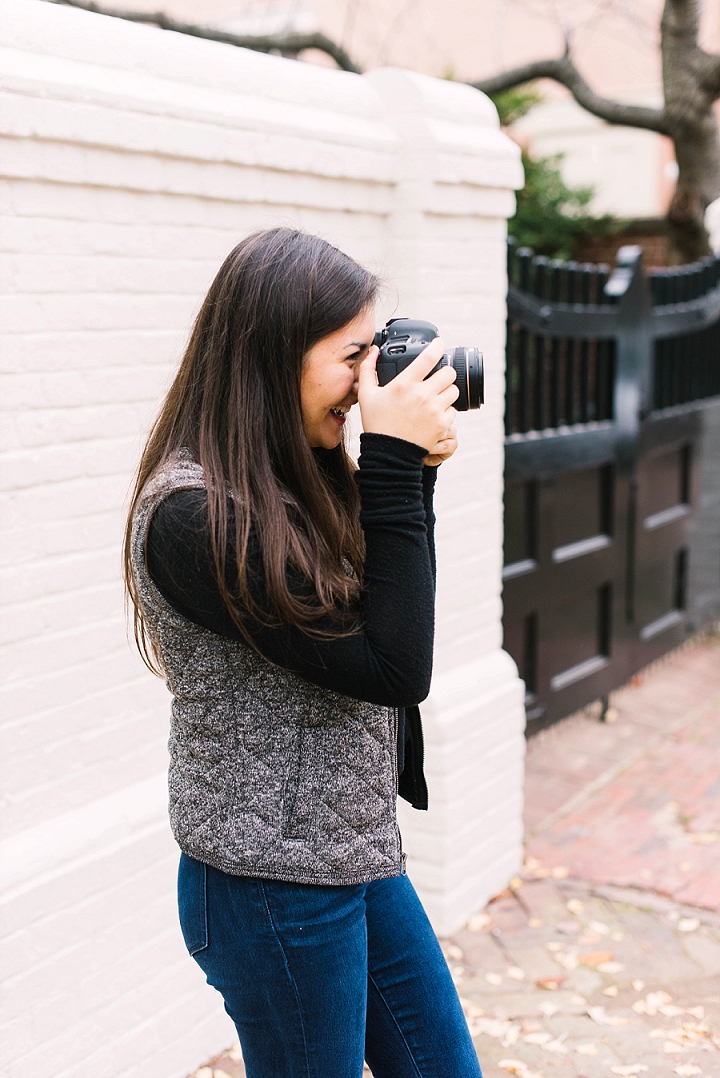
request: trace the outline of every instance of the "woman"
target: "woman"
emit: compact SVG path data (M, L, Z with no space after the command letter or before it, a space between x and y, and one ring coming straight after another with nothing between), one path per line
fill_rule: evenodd
M126 534L126 579L135 614L136 636L147 662L165 676L173 698L170 743L170 818L182 854L179 875L180 920L187 948L221 994L239 1033L249 1078L360 1078L365 1056L376 1078L478 1078L480 1071L455 990L434 933L405 874L396 815L397 790L418 808L427 807L418 704L429 692L433 636L434 572L432 494L437 465L456 450L454 372L446 367L424 380L443 352L439 339L385 388L377 385L374 304L378 281L358 264L319 238L285 228L256 233L239 244L222 266L200 310L181 366L143 454ZM344 450L343 431L348 411L359 400L364 431L357 471Z

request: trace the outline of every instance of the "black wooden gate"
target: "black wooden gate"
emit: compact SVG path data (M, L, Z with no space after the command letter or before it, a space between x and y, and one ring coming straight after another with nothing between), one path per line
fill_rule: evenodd
M652 270L646 279L639 247L621 248L615 268L551 261L509 244L509 262L505 468L504 642L525 681L529 734L607 694L648 663L683 640L686 634L720 616L720 256L671 270Z

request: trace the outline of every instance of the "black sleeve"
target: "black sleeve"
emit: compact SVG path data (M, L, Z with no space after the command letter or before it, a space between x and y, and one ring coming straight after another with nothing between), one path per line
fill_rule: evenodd
M433 578L435 583L436 575L435 534L434 493L438 468L431 466L423 466L423 499L428 548Z
M419 703L429 694L434 630L434 581L427 520L428 503L432 517L432 478L421 463L426 450L411 443L382 435L362 434L359 467L356 475L361 501L360 518L366 541L366 555L357 631L350 636L322 641L287 623L271 629L249 621L248 626L258 650L271 661L320 686L373 703L401 707ZM155 584L171 605L190 620L226 637L243 639L222 601L215 577L207 521L207 502L204 490L180 490L163 500L153 514L148 535L148 569ZM261 553L256 542L252 542L248 554L248 575L254 599L266 610ZM288 576L291 590L307 595L308 582ZM229 544L227 570L229 583L237 573L233 551ZM348 629L327 619L315 624L326 629Z

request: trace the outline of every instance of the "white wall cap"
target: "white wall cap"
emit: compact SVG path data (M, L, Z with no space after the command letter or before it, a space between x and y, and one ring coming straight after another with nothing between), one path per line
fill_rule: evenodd
M300 95L293 95L295 100L282 102L248 94L209 87L200 87L131 70L109 70L107 66L32 53L0 46L0 85L4 90L54 101L79 102L113 109L256 131L280 133L297 137L319 137L334 143L370 145L391 152L396 142L393 132L378 120L357 115L349 125L346 113L335 109L333 99L304 103ZM98 129L93 141L116 145L118 134L114 125L107 124ZM13 122L13 111L8 109L3 127Z
M203 86L285 102L314 104L338 112L371 118L378 115L377 97L365 80L357 75L248 50L50 3L45 0L0 0L0 43L23 51L63 57L85 63L90 56L93 63L113 69L124 69L191 86Z
M392 101L392 113L419 113L429 118L449 121L458 124L499 128L498 114L491 100L483 93L466 84L437 78L401 68L379 68L366 73L363 78L374 85L386 101Z
M418 159L432 160L422 177L428 180L444 179L450 183L468 183L480 187L521 188L524 182L520 148L500 130L496 109L488 97L470 86L395 68L383 68L366 73L363 78L373 85L383 100L384 114L405 144L405 171L411 175L416 172Z

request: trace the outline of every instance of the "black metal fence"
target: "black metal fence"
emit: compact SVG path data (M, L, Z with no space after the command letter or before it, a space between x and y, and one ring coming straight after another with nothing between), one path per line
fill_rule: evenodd
M656 656L679 642L687 631L720 615L720 257L710 257L696 264L644 274L640 248L621 248L615 267L549 260L508 244L508 292L504 613L505 642L526 681L529 730L544 725L607 693Z

